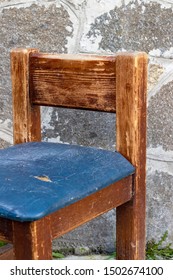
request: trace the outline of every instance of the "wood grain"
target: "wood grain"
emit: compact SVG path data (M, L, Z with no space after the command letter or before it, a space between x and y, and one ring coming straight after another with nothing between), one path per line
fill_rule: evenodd
M98 216L117 206L117 259L145 259L145 185L146 143L146 104L147 58L145 53L125 53L114 56L64 55L55 55L41 54L35 49L16 49L11 52L12 85L13 95L14 133L14 143L19 143L31 141L40 141L41 137L40 124L40 113L38 105L55 106L95 110L117 113L117 150L129 160L136 168L136 174L113 184L102 190L58 211L53 214L35 222L13 222L0 218L0 236L3 240L12 241L14 245L14 251L16 259L51 259L51 239L57 237Z
M48 260L52 259L52 239L50 225L50 220L49 216L34 222L18 222L14 221L13 224L13 240L15 259L20 260Z
M114 112L115 112L116 105L115 78L115 56L102 56L76 55L50 55L33 53L30 58L30 93L33 104L65 107L72 108L76 108Z
M116 108L117 116L117 151L127 158L136 168L136 172L134 178L133 191L134 193L133 200L117 208L117 259L145 259L145 227L146 189L145 177L146 175L146 100L147 78L147 57L145 53L138 53L136 54L119 54L117 58L116 70L117 78L117 110Z
M29 94L29 59L30 53L39 51L35 49L14 49L11 53L11 75L12 83L13 105L13 134L14 144L32 141L41 141L40 117L40 109L38 106L34 106L30 103Z
M52 237L55 238L60 236L87 222L96 217L130 200L132 196L132 176L129 176L117 182L77 202L58 211L50 216L51 220L52 233Z

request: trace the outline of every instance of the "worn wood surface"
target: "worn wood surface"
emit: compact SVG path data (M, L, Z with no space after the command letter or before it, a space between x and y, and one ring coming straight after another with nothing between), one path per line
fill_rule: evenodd
M8 242L12 242L12 221L7 219L1 218L0 219L0 240Z
M13 247L11 244L8 244L2 247L0 247L0 260L14 260L14 256Z
M21 223L16 221L13 222L9 220L2 219L1 226L4 230L0 232L3 237L3 240L13 242L14 248L15 259L51 259L51 240L64 234L98 216L130 200L132 196L132 176L128 176L122 180L117 182L102 190L58 211L41 220L34 222L25 222ZM2 256L4 260L8 255L8 258L13 258L13 250L7 254ZM13 223L13 227L8 227L12 225Z
M30 53L37 52L37 49L14 49L11 53L11 75L12 83L13 105L13 134L14 144L16 144L31 141L41 141L40 118L40 109L38 106L34 106L30 103L29 94L29 57Z
M134 192L133 200L117 208L117 257L119 259L145 259L145 211L146 201L145 192L146 156L146 107L147 63L147 56L143 53L136 54L118 54L116 67L117 81L117 110L116 108L117 116L117 144L116 149L130 161L136 168L136 172L134 178L133 192Z
M34 222L12 222L13 228L5 219L0 219L0 236L3 240L12 241L14 245L14 251L16 259L51 259L51 239L59 236L117 206L117 259L145 259L145 170L146 130L146 70L147 60L146 55L142 53L134 54L124 53L114 57L101 57L100 61L98 57L82 56L73 56L37 54L37 50L17 50L11 52L12 66L12 77L14 124L14 142L40 141L40 118L39 105L59 106L73 108L81 108L112 112L117 112L117 150L125 156L137 169L135 176L130 176L71 205L66 207L47 217Z
M52 233L53 239L60 236L87 222L96 217L130 200L132 196L132 176L129 176L117 182L81 200L62 209L51 215Z
M15 259L20 260L48 260L52 259L52 238L50 224L50 220L49 216L34 222L23 222L23 223L15 221L13 223L13 240Z
M115 56L104 56L74 55L51 55L35 53L31 55L30 62L30 91L33 104L59 106L73 108L79 108L95 110L115 112L116 103L115 94Z

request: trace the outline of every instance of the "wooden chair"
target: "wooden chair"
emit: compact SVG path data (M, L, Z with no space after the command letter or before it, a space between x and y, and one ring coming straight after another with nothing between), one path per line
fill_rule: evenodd
M40 53L37 49L14 49L11 53L12 82L14 126L14 146L0 151L0 239L13 244L15 259L52 259L52 240L64 234L86 222L116 207L116 247L117 259L145 259L145 190L146 136L146 107L147 57L146 53L121 53L111 56L81 55L51 54ZM107 151L95 148L72 145L41 142L40 115L40 105L96 110L116 113L116 152Z

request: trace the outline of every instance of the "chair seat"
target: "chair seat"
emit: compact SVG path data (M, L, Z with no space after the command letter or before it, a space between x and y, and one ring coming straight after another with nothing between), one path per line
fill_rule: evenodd
M134 173L135 169L122 155L118 153L90 147L85 147L74 145L61 144L42 142L34 142L30 143L20 144L6 149L0 150L0 217L21 221L32 221L37 220L57 210L73 203L87 196L100 190L105 187Z

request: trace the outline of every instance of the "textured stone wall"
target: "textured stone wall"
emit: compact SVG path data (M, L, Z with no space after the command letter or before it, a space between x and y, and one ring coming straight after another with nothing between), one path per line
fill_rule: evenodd
M71 0L48 0L34 1L0 0L0 146L5 147L12 144L12 117L9 54L10 50L15 47L36 47L43 51L66 53L90 52L99 53L110 53L122 50L139 50L146 51L149 55L148 118L147 170L147 239L158 239L168 229L170 243L173 242L173 1L151 0ZM115 141L114 129L115 125L115 116L107 113L89 112L71 110L42 108L42 131L44 140L96 146L113 150ZM112 211L64 236L55 242L55 246L79 247L84 245L99 250L113 250L115 238L115 211Z

